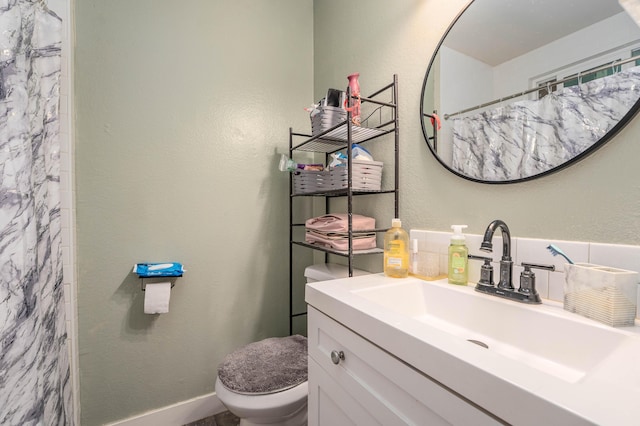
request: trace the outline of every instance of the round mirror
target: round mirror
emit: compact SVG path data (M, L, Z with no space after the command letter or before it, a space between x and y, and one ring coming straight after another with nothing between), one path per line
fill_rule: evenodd
M440 42L430 62L422 88L421 115L423 132L430 150L444 167L462 178L484 183L513 183L539 177L559 170L583 158L605 143L631 119L640 106L640 28L615 0L475 0L466 7L451 25Z

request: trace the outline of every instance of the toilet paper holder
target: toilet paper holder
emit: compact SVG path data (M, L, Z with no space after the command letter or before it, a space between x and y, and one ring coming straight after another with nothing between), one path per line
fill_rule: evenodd
M153 282L149 282L145 283L144 281L146 277L139 277L141 282L141 290L144 291L146 290L146 284L152 284L155 282L163 282L159 280ZM172 289L175 285L175 280L170 280L171 286ZM163 278L161 277L153 277L156 278ZM170 277L173 278L177 278L175 277Z
M159 282L159 278L166 282L168 277L172 289L175 285L176 279L183 276L183 272L185 272L183 265L177 262L166 262L164 263L140 263L134 264L132 272L138 275L141 285L141 290L145 291L146 284L153 283L149 282L145 283L144 279L154 279L154 282Z

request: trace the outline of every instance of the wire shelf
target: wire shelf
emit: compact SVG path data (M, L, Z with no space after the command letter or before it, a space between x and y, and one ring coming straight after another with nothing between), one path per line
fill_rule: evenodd
M325 153L333 152L341 149L346 146L348 139L348 122L343 122L335 128L323 133L304 142L294 148L295 150ZM352 143L360 143L373 138L392 132L394 130L386 130L375 128L371 128L356 126L352 126L351 137Z
M330 248L299 241L292 241L292 243L297 245L315 249L316 250L322 251L333 254L348 257L349 253L348 250L338 250ZM371 249L357 250L353 250L353 255L364 255L384 253L383 249L379 248L373 248Z
M289 195L292 197L317 196L326 197L344 197L349 195L348 189L344 188L342 189L326 191L322 191L302 193L295 193ZM396 193L396 190L352 190L351 195L355 196L364 195L381 194L392 193Z

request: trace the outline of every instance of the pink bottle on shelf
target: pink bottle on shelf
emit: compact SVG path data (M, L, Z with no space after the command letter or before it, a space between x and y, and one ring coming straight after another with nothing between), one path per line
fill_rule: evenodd
M352 112L352 124L360 126L360 88L358 78L360 73L354 73L346 77L348 80L348 87L350 88L351 96L357 99L346 99L345 104L346 110ZM352 106L348 107L350 100Z

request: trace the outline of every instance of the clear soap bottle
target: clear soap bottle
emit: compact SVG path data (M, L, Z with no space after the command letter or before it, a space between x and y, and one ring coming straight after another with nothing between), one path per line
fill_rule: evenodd
M450 284L463 285L467 285L468 281L468 249L465 242L465 237L462 233L462 229L467 228L467 225L452 225L451 227L454 231L448 251L448 281Z
M401 220L397 218L392 220L392 227L385 233L384 240L384 272L386 276L397 278L404 278L408 276L409 268L409 238L408 234L401 226Z

